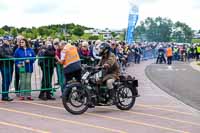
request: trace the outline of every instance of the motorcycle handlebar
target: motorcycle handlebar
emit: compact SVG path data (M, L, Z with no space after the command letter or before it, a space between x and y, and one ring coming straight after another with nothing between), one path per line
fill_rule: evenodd
M87 65L83 65L81 66L85 69L96 70L101 70L105 68L101 66L95 66L97 67Z

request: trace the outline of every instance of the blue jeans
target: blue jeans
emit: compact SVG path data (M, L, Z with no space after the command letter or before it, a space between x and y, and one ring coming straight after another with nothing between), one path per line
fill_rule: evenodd
M174 60L178 61L179 60L179 56L178 53L174 53Z
M2 90L3 94L2 95L2 99L7 98L8 98L8 93L9 89L12 79L13 71L13 67L0 67L2 78Z
M135 55L135 64L139 64L140 62L140 55L136 54Z

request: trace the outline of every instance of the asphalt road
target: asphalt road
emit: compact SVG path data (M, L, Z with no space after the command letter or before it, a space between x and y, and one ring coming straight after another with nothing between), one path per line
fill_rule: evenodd
M195 70L191 67L189 63L174 62L171 67L170 66L163 64L153 64L147 67L146 69L146 73L147 75L151 80L152 81L162 89L171 95L174 96L185 103L199 110L200 110L200 72Z
M146 77L144 69L152 62L146 61L140 64L134 65L128 68L127 67L128 74L136 77L139 81L139 91L140 97L136 99L136 104L132 109L128 111L124 111L118 110L115 106L105 107L97 107L93 109L89 109L86 113L76 116L69 114L64 108L61 101L60 96L60 91L56 91L56 101L42 101L37 98L39 92L32 93L35 100L33 101L20 101L16 98L14 94L9 94L15 100L12 102L6 102L0 101L0 133L199 133L200 129L200 113L189 106L186 105L179 101L175 98L169 95L163 91L155 85Z

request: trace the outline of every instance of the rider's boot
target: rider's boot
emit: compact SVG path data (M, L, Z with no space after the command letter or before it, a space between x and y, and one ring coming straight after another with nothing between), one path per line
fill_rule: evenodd
M115 94L114 89L110 89L109 88L108 93L110 97L107 103L108 105L112 105L115 104L115 95L114 97Z
M88 101L87 105L89 108L94 108L95 107L94 102L93 96L90 101L89 99L89 103Z

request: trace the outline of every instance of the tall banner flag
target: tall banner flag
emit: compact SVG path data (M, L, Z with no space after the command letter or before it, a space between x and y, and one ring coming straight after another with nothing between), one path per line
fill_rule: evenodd
M128 26L126 34L126 43L129 45L133 44L134 40L134 30L138 20L139 12L138 6L131 4L130 7L128 22Z

